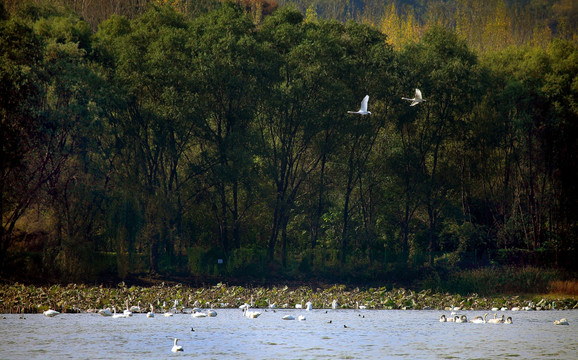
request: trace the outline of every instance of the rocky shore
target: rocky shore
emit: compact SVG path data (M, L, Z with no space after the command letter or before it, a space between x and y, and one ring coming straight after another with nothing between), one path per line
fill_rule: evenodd
M114 307L124 309L127 303L131 306L139 305L143 312L147 312L151 303L159 313L165 310L185 311L193 307L208 308L236 308L246 303L252 303L255 308L267 308L273 304L278 308L294 308L296 304L311 302L314 308L330 308L334 299L341 309L353 309L363 306L368 309L441 310L458 307L464 310L480 310L496 308L536 310L569 309L578 309L578 300L574 297L537 296L531 295L483 297L473 293L467 296L445 293L437 293L430 290L416 291L400 288L349 288L344 285L334 285L323 288L281 286L265 288L261 287L251 288L240 286L230 286L220 283L212 287L198 288L187 287L180 284L170 285L162 284L147 287L131 286L120 283L115 287L93 286L78 284L44 286L16 284L0 284L0 313L41 313L49 308L64 313L96 312L100 309Z

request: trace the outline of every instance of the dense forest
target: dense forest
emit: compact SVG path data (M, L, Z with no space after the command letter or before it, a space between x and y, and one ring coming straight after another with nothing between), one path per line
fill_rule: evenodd
M347 279L410 279L459 269L501 264L530 265L576 271L578 228L578 75L577 10L571 1L242 1L238 2L137 0L22 2L0 1L1 214L0 269L2 278L96 281L105 277L124 278L133 274ZM418 87L427 101L412 107L401 97L411 97ZM369 116L353 115L365 95L369 95Z

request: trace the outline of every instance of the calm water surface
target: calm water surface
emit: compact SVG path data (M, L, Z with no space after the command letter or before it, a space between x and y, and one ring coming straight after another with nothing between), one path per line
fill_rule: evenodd
M281 310L259 310L263 314L257 319L244 318L238 309L217 309L219 315L214 318L194 318L186 314L176 314L171 318L158 314L153 318L147 318L145 314L138 314L126 319L115 319L94 314L64 314L51 318L36 314L26 314L22 320L19 315L7 314L0 317L0 359L161 359L184 358L207 359L503 359L507 358L528 359L578 359L578 311L504 312L508 316L513 316L513 324L479 324L439 323L440 311L364 310ZM295 316L306 315L306 321L283 321L282 316L288 314ZM173 354L171 350L175 336L185 352ZM552 321L567 317L570 326L555 326ZM477 315L484 315L482 311L464 311L470 319Z

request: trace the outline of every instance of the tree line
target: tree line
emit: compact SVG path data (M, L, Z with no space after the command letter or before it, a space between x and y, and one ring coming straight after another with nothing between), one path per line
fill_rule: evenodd
M463 260L467 254L501 250L524 251L556 258L551 264L575 270L578 209L576 181L578 48L574 42L556 38L545 47L528 45L481 53L470 47L457 31L433 25L418 40L393 48L386 33L362 22L341 22L303 15L297 10L283 6L259 22L241 6L223 2L192 16L170 5L154 5L133 18L114 14L99 24L96 31L74 12L48 5L28 5L9 10L0 4L0 104L2 148L0 265L4 274L46 272L61 278L91 279L112 268L120 278L136 271L158 273L196 269L207 258L259 266L271 275L283 271L298 257L305 271L318 252L331 257L332 271L344 274L358 269L382 269L385 258L395 258L397 263L429 266ZM427 101L412 107L400 97L412 95L419 87ZM370 116L349 114L368 93Z

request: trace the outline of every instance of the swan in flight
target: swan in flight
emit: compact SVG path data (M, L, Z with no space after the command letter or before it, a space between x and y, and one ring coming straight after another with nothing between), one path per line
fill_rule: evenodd
M174 346L173 346L171 351L175 353L181 351L183 351L183 347L179 345L177 345L178 340L176 337L174 340Z
M366 95L362 101L360 110L355 112L353 111L348 111L348 113L353 114L367 115L371 114L371 112L367 110L368 106L369 95Z
M569 325L568 320L565 318L563 318L559 320L555 320L554 323L556 325Z
M411 101L411 102L410 106L414 106L422 102L426 101L426 100L422 98L422 94L420 90L416 88L414 98L410 98L402 97L403 100Z
M52 317L56 316L60 314L59 312L51 309L44 311L43 314L44 315L48 317Z

